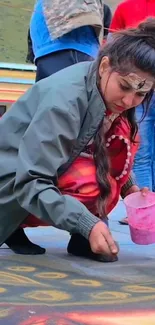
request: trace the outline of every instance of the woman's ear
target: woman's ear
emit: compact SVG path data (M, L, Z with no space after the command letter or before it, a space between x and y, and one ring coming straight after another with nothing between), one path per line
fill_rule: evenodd
M109 58L106 56L104 57L103 57L100 63L99 68L99 75L101 79L103 74L103 73L108 70L110 66L109 62Z

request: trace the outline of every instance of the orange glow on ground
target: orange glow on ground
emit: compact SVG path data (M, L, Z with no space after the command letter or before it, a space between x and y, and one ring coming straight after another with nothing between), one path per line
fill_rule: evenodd
M75 313L68 315L71 320L82 322L83 324L96 325L129 325L133 324L138 325L155 325L155 312L147 312L149 311L143 312L134 312L130 311L132 312L124 312L114 314L100 313L90 313L82 314L80 315Z
M56 325L67 325L74 324L71 322L76 322L76 324L91 325L146 325L155 325L155 312L151 311L139 312L130 311L132 312L109 313L105 312L106 313L96 312L81 313L79 312L67 313L61 314L53 313L49 315L32 316L32 318L24 322L20 324L22 325L45 325L52 324L51 321L56 321Z

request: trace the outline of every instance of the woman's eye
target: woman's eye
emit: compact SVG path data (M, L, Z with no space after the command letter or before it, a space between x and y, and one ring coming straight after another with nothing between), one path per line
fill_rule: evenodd
M130 88L124 85L120 84L120 88L124 91L129 91L130 89Z
M143 93L137 93L137 96L141 97L145 97L147 95Z

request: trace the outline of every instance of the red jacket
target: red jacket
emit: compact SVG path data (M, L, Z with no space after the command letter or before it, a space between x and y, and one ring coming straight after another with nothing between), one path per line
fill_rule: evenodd
M148 17L154 17L155 15L155 0L126 0L124 1L118 5L113 17L110 27L111 31L115 30L124 29L130 27L136 27L140 22L144 20Z

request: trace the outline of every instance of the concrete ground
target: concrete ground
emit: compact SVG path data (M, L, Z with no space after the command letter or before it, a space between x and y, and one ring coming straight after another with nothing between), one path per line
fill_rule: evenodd
M40 244L47 249L47 253L42 256L26 256L16 255L4 246L0 250L1 259L0 278L0 325L51 325L55 324L60 325L83 325L87 324L91 325L127 325L131 324L142 325L155 325L155 245L145 246L139 246L132 243L130 238L128 226L120 226L117 221L125 215L125 209L121 201L111 215L110 226L114 236L120 245L120 250L119 261L111 264L104 264L70 256L66 254L66 247L69 237L67 233L50 227L33 229L27 229L30 238L35 242Z

